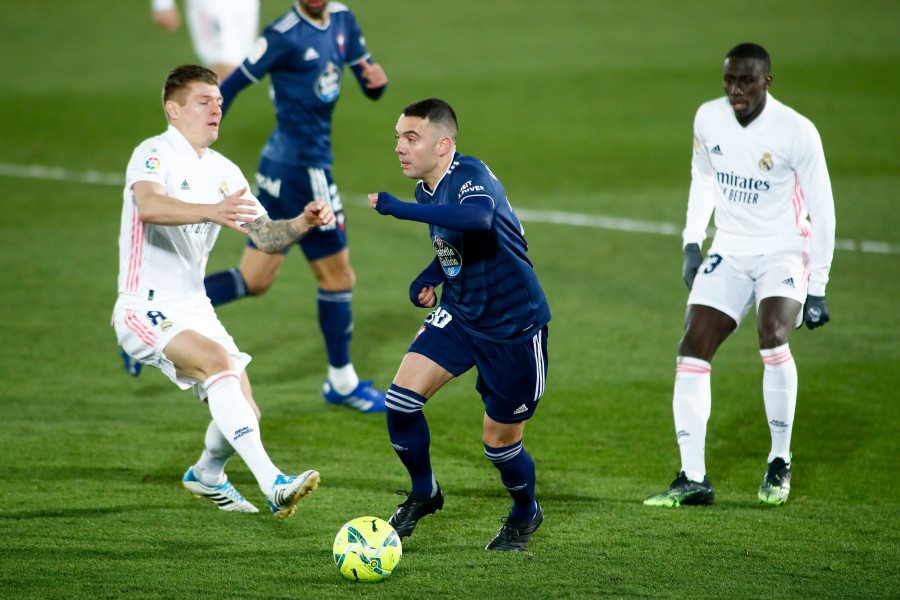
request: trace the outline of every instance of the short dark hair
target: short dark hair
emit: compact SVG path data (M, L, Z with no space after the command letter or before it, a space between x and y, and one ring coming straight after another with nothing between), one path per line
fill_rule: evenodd
M458 124L456 115L451 106L446 102L442 100L434 98L429 98L408 105L403 111L403 116L416 117L426 119L437 126L446 128L450 133L451 139L455 142L458 132Z
M181 65L172 70L169 74L165 82L163 92L163 103L173 99L181 104L183 100L180 96L190 83L196 82L200 82L218 86L219 83L217 75L209 69L198 65Z
M771 72L771 61L770 56L766 50L760 45L752 43L743 43L736 46L726 55L726 59L737 58L742 58L755 59L761 62L765 73L768 74Z

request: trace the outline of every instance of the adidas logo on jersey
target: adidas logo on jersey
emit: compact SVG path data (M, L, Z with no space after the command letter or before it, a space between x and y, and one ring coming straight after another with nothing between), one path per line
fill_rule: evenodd
M529 408L524 404L521 405L521 406L517 408L513 413L517 415L526 412Z
M792 288L795 288L795 284L792 277L790 277L780 282L784 285L786 285Z
M188 191L191 189L189 184L188 183L185 179L181 185L181 190Z
M715 145L710 152L712 154L719 155L723 155L723 154L719 146L720 145Z
M304 55L304 61L310 61L318 59L320 56L317 51L313 47L309 47Z

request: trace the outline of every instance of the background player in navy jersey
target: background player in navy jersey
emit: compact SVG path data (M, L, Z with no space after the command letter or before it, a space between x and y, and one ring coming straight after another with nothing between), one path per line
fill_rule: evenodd
M328 402L350 406L365 412L384 412L384 393L372 387L372 381L360 381L349 356L352 325L351 298L356 275L350 265L342 206L330 169L333 161L331 145L332 114L341 89L344 66L348 64L367 97L379 99L388 81L382 67L371 62L359 25L350 10L342 4L325 0L298 0L287 14L267 26L255 49L221 86L226 111L239 91L270 74L277 124L265 147L258 168L259 200L274 218L297 215L308 202L320 198L330 203L337 218L336 224L316 229L299 243L318 281L318 318L325 342L330 367L321 393ZM208 276L204 285L215 306L248 295L262 295L274 283L287 252L271 256L259 250L249 241L239 267Z
M503 185L479 159L456 153L457 121L453 109L443 100L429 99L406 106L396 126L397 151L404 175L419 180L415 192L417 203L405 203L384 192L369 195L370 205L381 214L428 223L436 257L409 287L410 300L418 307L436 306L435 286L443 285L440 304L427 318L410 347L387 394L387 422L391 443L411 476L412 490L389 521L402 538L411 535L419 519L442 508L445 500L432 471L429 454L430 434L422 409L429 398L448 381L476 366L478 374L476 387L484 402L483 437L485 456L495 465L514 503L497 536L485 547L489 550L523 550L544 516L535 496L535 465L522 443L525 423L534 413L544 390L547 365L547 325L551 317L548 304L529 258L522 228L508 201Z

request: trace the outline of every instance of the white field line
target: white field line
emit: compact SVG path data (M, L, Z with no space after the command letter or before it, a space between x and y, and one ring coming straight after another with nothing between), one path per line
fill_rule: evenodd
M556 211L548 211L517 208L516 212L521 221L565 225L613 230L676 236L681 236L682 226L670 223L658 222ZM0 162L0 176L103 185L120 186L124 185L124 174L108 173L84 170L76 170L40 165L30 165L6 163ZM885 242L836 239L835 249L880 254L900 254L900 244Z

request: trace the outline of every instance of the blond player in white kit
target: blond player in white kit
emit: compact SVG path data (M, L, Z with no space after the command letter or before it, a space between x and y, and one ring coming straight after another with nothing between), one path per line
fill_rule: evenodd
M163 102L169 126L165 133L142 142L134 151L127 168L119 244L118 299L113 312L113 324L121 347L141 363L158 367L181 389L193 388L196 397L207 402L213 418L206 432L204 452L183 476L183 486L198 496L209 498L225 511L258 512L229 482L224 471L225 463L237 452L254 475L275 516L282 519L295 513L297 501L318 486L319 474L311 469L298 476L285 476L268 458L259 433L259 410L253 398L245 369L251 357L239 350L218 319L206 295L203 280L207 258L223 225L249 235L264 252L279 252L316 227L333 223L335 218L328 204L319 200L307 204L303 214L293 219L273 221L249 190L246 179L232 162L208 147L218 139L222 98L215 73L203 67L187 64L170 72L164 87Z
M253 48L258 37L260 0L185 0L185 16L194 49L200 60L215 72L221 82L240 65ZM155 24L168 31L176 31L179 27L182 19L174 0L151 0Z
M643 504L657 506L712 504L715 496L704 466L706 429L711 410L710 365L717 348L737 328L755 303L758 323L759 350L764 366L762 391L771 438L767 469L758 492L759 502L778 506L787 500L790 489L791 467L790 443L797 396L797 370L787 341L791 331L805 321L810 330L830 321L824 297L834 250L835 218L832 192L820 137L812 122L767 94L772 81L770 56L757 44L741 44L729 52L724 63L724 97L702 104L695 117L692 177L683 242L685 256L683 274L690 291L685 321L685 333L679 345L673 403L676 436L683 466L668 490L648 497ZM716 232L704 262L700 252L709 220L714 211Z

